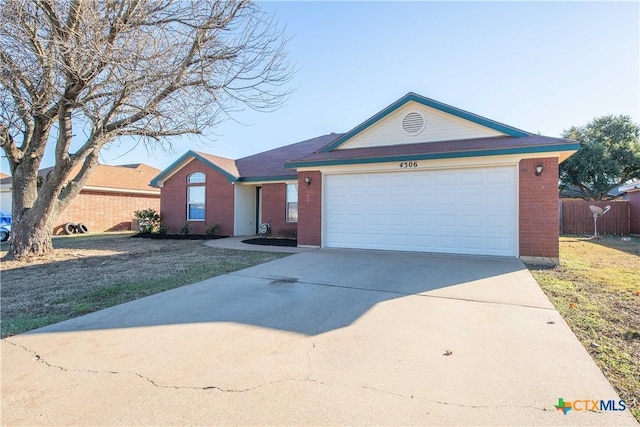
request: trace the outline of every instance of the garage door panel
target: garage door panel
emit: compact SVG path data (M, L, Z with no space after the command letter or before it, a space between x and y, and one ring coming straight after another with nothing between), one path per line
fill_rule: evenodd
M463 249L468 250L482 250L484 246L484 238L477 236L478 237L467 236L460 239L460 244Z
M516 167L495 167L439 171L416 171L361 174L327 175L325 179L324 196L324 246L358 248L517 256Z
M437 207L450 208L455 207L458 201L458 198L456 194L447 193L436 196L434 205Z
M413 185L418 186L427 186L431 187L434 183L434 177L431 175L426 175L420 174L422 175L417 175L412 178L412 181Z
M458 247L457 236L452 234L441 234L436 236L435 241L435 247L440 250L449 252Z
M410 185L410 179L412 179L405 174L396 174L394 175L387 175L387 185L396 186L398 187L396 188L403 188Z
M466 215L462 216L458 224L461 230L462 231L467 233L476 231L479 229L481 230L484 224L484 220L483 216L479 215Z
M499 171L488 171L486 174L486 184L502 184L507 182L511 179L511 175L510 171L506 170Z
M433 217L430 215L422 215L416 214L411 216L411 225L413 226L412 231L418 235L426 233L431 233L432 229L435 225L433 221Z
M473 209L474 211L483 209L485 205L485 198L483 194L479 192L476 192L469 194L462 198L460 202L463 207Z
M436 180L435 184L438 185L454 185L458 184L458 176L456 173L448 172L439 172L441 173L436 173Z
M478 186L482 185L483 179L483 174L479 172L460 172L460 185L467 186Z
M499 251L508 250L511 242L506 238L494 238L488 242L488 248L491 250L495 250Z
M504 213L498 214L493 213L489 216L485 218L488 226L492 228L508 230L512 227L512 217Z

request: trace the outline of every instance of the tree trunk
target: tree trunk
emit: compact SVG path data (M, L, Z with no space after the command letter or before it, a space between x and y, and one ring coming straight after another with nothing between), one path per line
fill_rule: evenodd
M84 160L82 166L73 179L69 179L72 172L73 164L62 156L58 159L57 164L42 180L41 185L37 185L37 167L39 160L30 158L24 159L14 168L13 185L13 218L10 247L5 257L8 260L35 257L49 254L53 249L51 239L53 226L60 214L80 191L98 162L98 152L92 150Z
M35 257L45 255L53 251L51 236L52 236L50 225L51 221L50 214L46 218L40 213L31 209L26 209L22 216L22 220L12 225L10 246L5 258L9 260Z
M38 171L41 159L37 156L24 158L14 166L12 181L12 225L9 249L4 259L9 260L37 257L50 253L53 249L51 240L52 232L52 225L57 218L60 211L57 205L57 201L63 179L59 178L54 184L47 176L39 184Z

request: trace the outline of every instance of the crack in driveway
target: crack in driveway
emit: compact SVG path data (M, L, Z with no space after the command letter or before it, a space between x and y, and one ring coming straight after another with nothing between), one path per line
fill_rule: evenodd
M311 354L316 347L317 343L317 339L314 339L311 348L306 352L307 358L307 368L308 372L305 379L310 380L313 374L313 370L311 360ZM321 329L324 324L332 317L336 310L331 310L322 320L317 323L315 331L313 335L314 337L318 337Z
M510 404L506 405L467 405L459 403L442 401L436 400L414 395L408 395L364 385L357 385L338 383L334 384L310 378L311 372L304 378L287 378L265 382L254 386L241 389L230 389L212 385L199 387L197 386L185 386L163 385L144 375L135 372L127 371L121 371L81 369L72 369L50 363L36 352L20 344L13 342L6 338L4 342L19 348L32 355L36 362L41 363L50 368L59 370L65 372L71 372L95 374L122 375L132 375L141 379L158 388L177 390L201 390L205 391L212 390L218 391L224 393L241 393L250 392L270 385L289 382L308 383L316 384L328 387L342 387L352 389L356 389L367 390L409 400L411 399L441 405L449 405L463 408L480 409L518 408L525 409L533 409L545 411L550 409L531 406L514 405ZM307 354L310 368L310 353L315 347L315 341L312 347ZM325 319L325 322L332 314L331 312Z
M20 344L5 339L4 341L12 345L22 349L26 352L32 354L36 361L43 364L48 367L66 372L72 372L96 374L123 375L132 375L144 380L156 387L160 388L182 390L180 389L201 390L215 390L227 393L239 393L251 391L268 385L288 381L294 379L288 379L276 380L243 389L228 389L217 386L204 386L200 387L194 386L183 386L163 385L144 375L130 371L121 371L81 369L72 369L50 363L42 357L36 352Z

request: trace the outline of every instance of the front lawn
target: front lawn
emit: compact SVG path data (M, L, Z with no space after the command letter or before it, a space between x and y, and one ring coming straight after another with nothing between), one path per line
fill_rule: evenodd
M289 254L266 252L241 251L211 248L196 240L163 240L130 238L131 234L96 234L53 238L53 244L56 249L52 255L30 261L1 261L0 266L1 289L0 293L1 337L17 334L153 294L276 259ZM5 255L8 245L4 242L0 247L0 257Z
M560 266L550 269L540 269L534 266L528 267L544 291L632 412L636 419L640 421L640 238L634 237L624 242L620 236L605 236L597 240L573 236L562 236L560 240Z

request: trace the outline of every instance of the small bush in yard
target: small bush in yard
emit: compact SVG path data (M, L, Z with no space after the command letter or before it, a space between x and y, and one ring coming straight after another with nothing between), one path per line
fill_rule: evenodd
M160 214L152 208L136 211L133 213L138 220L138 226L140 233L151 233L159 229L160 225Z
M168 226L165 224L161 222L158 227L157 232L159 234L164 235L168 233Z
M216 235L219 229L219 225L217 224L210 224L206 229L205 234L208 235Z
M190 228L189 223L185 223L181 228L179 231L179 234L184 235L189 235L190 233Z

